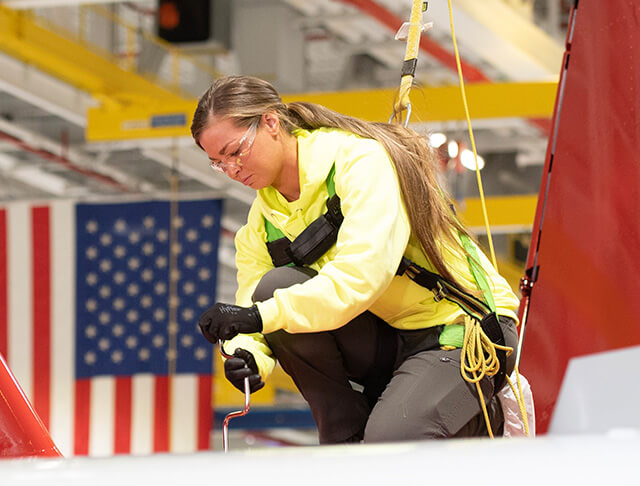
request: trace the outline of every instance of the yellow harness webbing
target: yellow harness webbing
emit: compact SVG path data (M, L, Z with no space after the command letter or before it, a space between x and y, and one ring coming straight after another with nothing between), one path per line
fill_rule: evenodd
M394 106L393 113L391 119L398 123L403 123L402 112L407 110L407 114L404 120L405 127L409 119L411 106L409 96L415 74L419 49L419 45L422 28L422 14L427 10L428 2L420 0L413 0L410 18L405 54L402 70L401 82L399 90L398 98Z

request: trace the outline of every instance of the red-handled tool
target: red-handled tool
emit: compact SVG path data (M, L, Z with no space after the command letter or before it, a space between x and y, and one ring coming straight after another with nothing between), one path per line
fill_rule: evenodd
M229 413L225 418L223 422L223 441L224 453L228 452L229 445L228 432L228 426L229 422L232 418L246 415L250 408L250 388L249 377L245 377L244 380L245 404L242 410ZM219 348L222 356L227 359L233 358L235 356L227 354L224 350L222 341L219 341Z

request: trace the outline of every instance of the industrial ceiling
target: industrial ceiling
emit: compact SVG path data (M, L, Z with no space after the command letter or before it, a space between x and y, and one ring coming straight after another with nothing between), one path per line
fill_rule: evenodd
M206 158L187 136L87 142L87 109L122 98L116 93L99 93L89 84L70 82L66 75L14 53L11 35L21 35L6 28L0 39L0 198L4 202L70 197L82 200L168 197L176 180L180 197L225 197L224 229L229 237L243 224L253 192L208 169ZM249 73L270 80L284 93L297 93L392 88L398 85L405 44L394 39L394 25L409 18L411 0L229 0L211 2L215 19L212 39L171 46L193 60L193 66L207 66L202 70L180 67L180 97L196 100L215 74ZM568 2L559 0L452 0L457 38L467 81L508 82L557 81L562 60ZM157 1L99 2L60 0L13 0L0 2L0 28L18 12L58 32L83 32L84 40L100 40L110 56L161 78L173 69L166 58L149 48L152 44L129 39L117 26L134 25L139 40L155 32ZM484 171L490 194L536 194L549 128L519 117L474 120L478 150L488 162ZM432 0L423 20L433 25L423 34L416 75L418 86L457 85L447 0ZM466 126L459 121L415 123L414 128L425 133L441 130L453 139L466 140ZM220 261L232 262L232 240L223 237ZM234 279L230 263L222 276L221 288ZM67 73L74 69L74 58L70 58Z

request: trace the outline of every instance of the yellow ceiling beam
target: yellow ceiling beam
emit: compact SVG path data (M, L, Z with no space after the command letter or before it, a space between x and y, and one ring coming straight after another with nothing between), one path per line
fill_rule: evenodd
M535 83L473 83L465 86L471 116L476 119L513 117L528 118L550 118L553 112L557 83L553 82L537 82ZM318 103L340 112L371 121L387 121L391 115L397 89L307 94L286 96L285 101L305 101ZM465 116L459 86L447 86L445 87L414 87L411 92L412 113L410 123L457 120L464 120Z
M89 93L99 99L109 98L125 102L148 103L184 100L180 96L135 73L124 70L105 57L106 53L97 53L79 42L47 29L37 23L29 12L14 10L0 6L0 50L24 62L31 64L65 82Z
M520 195L518 196L499 196L486 198L487 211L492 231L512 232L530 230L534 221L538 195ZM476 233L485 233L485 226L480 198L467 198L458 208L459 217L464 224Z
M106 106L90 109L88 113L87 141L102 141L156 137L188 136L190 122L197 104L196 100L172 103L159 99L153 108L134 104L126 107ZM467 84L466 89L470 112L473 119L517 117L524 118L550 118L553 112L557 83L553 82L531 83L487 83ZM396 94L396 89L296 94L282 96L285 102L302 101L318 103L339 112L372 121L388 121ZM459 88L455 86L435 87L414 88L411 94L412 112L411 123L457 120L464 120L464 112Z
M97 142L162 137L184 137L190 134L189 128L197 102L196 100L180 102L165 102L160 100L153 106L141 104L121 105L105 104L88 110L85 136L88 142Z

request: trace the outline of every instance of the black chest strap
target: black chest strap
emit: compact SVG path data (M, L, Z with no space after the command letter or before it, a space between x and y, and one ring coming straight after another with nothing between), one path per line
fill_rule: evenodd
M327 212L315 220L292 241L284 237L266 243L270 256L275 267L293 264L300 266L310 265L316 261L334 245L337 240L338 232L343 220L340 204L340 198L335 194L327 200Z

